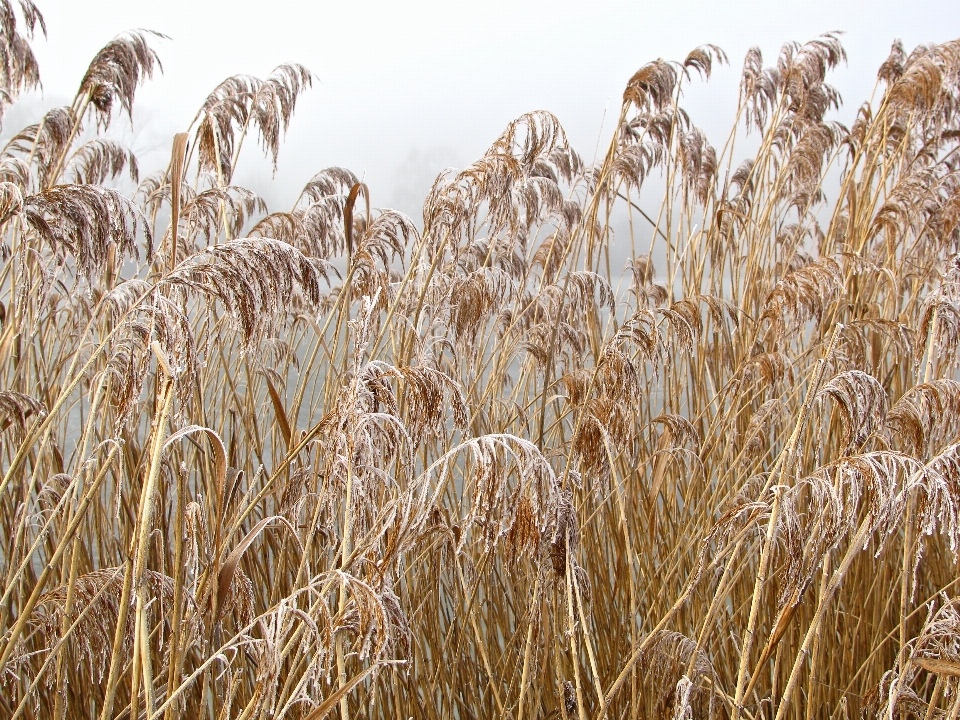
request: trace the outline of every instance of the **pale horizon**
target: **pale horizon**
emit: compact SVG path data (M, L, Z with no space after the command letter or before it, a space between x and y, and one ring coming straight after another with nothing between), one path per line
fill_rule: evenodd
M589 161L600 139L608 137L623 89L632 72L653 59L679 60L704 42L719 45L730 58L707 83L694 81L683 104L713 144L722 144L732 120L743 56L752 45L762 48L765 64L774 64L783 42L804 42L828 31L840 31L849 61L828 76L845 101L835 118L848 124L874 87L876 72L894 40L900 38L908 52L922 42L943 42L960 34L960 5L944 2L916 2L908 9L888 3L683 3L647 8L645 3L460 3L453 12L446 4L361 2L303 9L291 0L277 0L266 14L262 3L151 3L102 0L91 13L90 6L61 0L37 2L47 24L47 37L38 34L32 44L40 66L43 90L27 93L4 116L3 136L7 137L51 107L69 103L92 56L114 36L130 29L148 29L169 36L152 40L164 68L138 90L133 133L118 122L116 131L136 153L145 172L164 165L173 133L185 130L208 93L227 76L243 73L264 77L284 61L304 64L315 76L313 87L302 96L280 152L276 177L254 142L247 143L235 180L263 195L272 209L282 209L315 172L332 165L346 166L369 183L375 205L400 209L419 221L419 205L436 174L446 167L462 167L480 156L511 119L534 109L556 114L578 152Z

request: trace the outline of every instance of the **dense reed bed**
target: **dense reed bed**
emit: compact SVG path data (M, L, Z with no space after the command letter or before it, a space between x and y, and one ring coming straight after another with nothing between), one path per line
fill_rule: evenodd
M716 46L699 47L681 62L650 62L629 79L609 148L590 166L571 148L557 119L543 111L520 116L470 167L440 175L423 203L423 225L376 205L377 192L340 167L320 171L286 210L269 212L257 195L231 183L245 143L257 140L274 161L298 98L313 79L300 65L283 65L266 79L236 76L215 87L184 134L172 138L170 167L140 179L134 156L110 138L111 127L158 65L150 33L134 32L113 39L93 59L74 100L14 135L0 153L0 561L0 716L7 718L597 718L957 718L960 713L960 385L953 379L960 356L960 41L906 52L896 43L851 128L826 119L840 101L827 76L845 55L836 35L785 46L772 66L753 49L744 60L736 124L715 150L680 104L725 56ZM29 40L44 20L29 1L0 0L1 104L39 82ZM139 183L130 197L112 188L122 173ZM629 235L612 236L616 217L626 218Z

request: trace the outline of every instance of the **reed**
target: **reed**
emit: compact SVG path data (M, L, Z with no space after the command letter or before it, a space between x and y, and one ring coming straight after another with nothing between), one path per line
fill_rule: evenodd
M645 65L627 82L615 131L594 165L583 162L554 116L542 111L520 116L471 166L439 175L424 201L422 225L376 204L377 192L343 167L317 172L288 210L269 212L259 196L232 183L244 143L255 135L273 163L311 73L284 64L265 79L237 75L216 86L186 131L172 139L170 167L142 178L134 155L111 138L111 126L159 65L151 33L119 35L95 56L73 101L13 135L0 152L0 712L5 718L490 718L956 718L960 713L960 381L960 41L906 51L897 42L851 128L828 119L841 100L826 80L846 55L835 33L784 47L772 66L753 48L744 61L736 119L718 151L682 108L683 99L727 57L714 45ZM0 0L0 110L40 81L29 42L44 18L29 0ZM113 189L123 172L139 184L130 196ZM631 236L613 236L621 217Z

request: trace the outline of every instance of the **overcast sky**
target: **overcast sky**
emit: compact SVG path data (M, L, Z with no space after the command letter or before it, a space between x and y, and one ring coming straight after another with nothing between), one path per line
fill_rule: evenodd
M731 60L706 86L696 82L683 103L715 144L721 145L734 108L743 56L750 46L758 45L771 65L785 40L806 41L825 31L842 30L850 62L832 77L847 105L838 119L849 120L873 88L876 71L897 36L909 50L923 42L941 42L960 36L960 1L848 2L814 0L787 3L738 0L723 2L417 2L246 0L207 3L200 0L35 0L46 18L49 37L34 42L45 90L5 117L3 134L14 131L17 120L33 121L44 108L70 101L92 55L116 34L132 28L152 29L171 37L154 43L165 70L140 92L134 132L127 137L146 165L165 164L171 134L186 128L208 92L227 76L243 72L263 77L282 61L302 62L316 75L314 86L301 101L281 152L276 181L270 181L270 168L246 153L236 180L265 194L273 210L283 208L312 173L331 165L344 165L367 179L376 206L393 206L415 215L433 176L446 166L462 167L483 152L511 119L526 111L545 108L558 116L580 154L591 160L607 109L606 142L625 82L639 66L658 57L681 60L695 46L709 42L722 46Z

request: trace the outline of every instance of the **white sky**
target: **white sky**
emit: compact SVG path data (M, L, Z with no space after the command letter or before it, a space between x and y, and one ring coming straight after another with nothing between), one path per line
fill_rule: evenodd
M766 64L774 63L781 44L788 40L806 41L825 31L842 29L850 63L831 77L846 101L840 120L849 120L871 91L877 69L895 37L901 37L908 51L921 42L940 42L960 36L960 2L933 1L897 2L756 1L704 2L428 2L410 3L349 0L339 2L154 0L35 0L46 18L49 38L34 41L44 87L43 97L29 98L4 118L4 136L39 117L41 109L70 101L92 55L115 35L129 28L148 28L171 37L155 43L165 70L138 94L134 133L127 136L147 171L165 163L171 135L185 128L208 92L228 75L245 72L263 77L283 61L301 62L317 76L313 89L301 100L280 156L277 180L269 182L270 168L247 152L235 180L264 194L273 210L288 205L311 174L330 165L342 165L366 177L376 206L396 206L419 219L418 206L435 173L447 166L462 166L481 154L511 119L526 111L545 108L558 116L581 155L592 159L605 109L615 116L624 84L637 68L656 57L680 60L694 47L708 41L721 46L731 59L706 86L696 82L683 104L716 145L722 144L734 108L743 56L751 45L761 46Z

